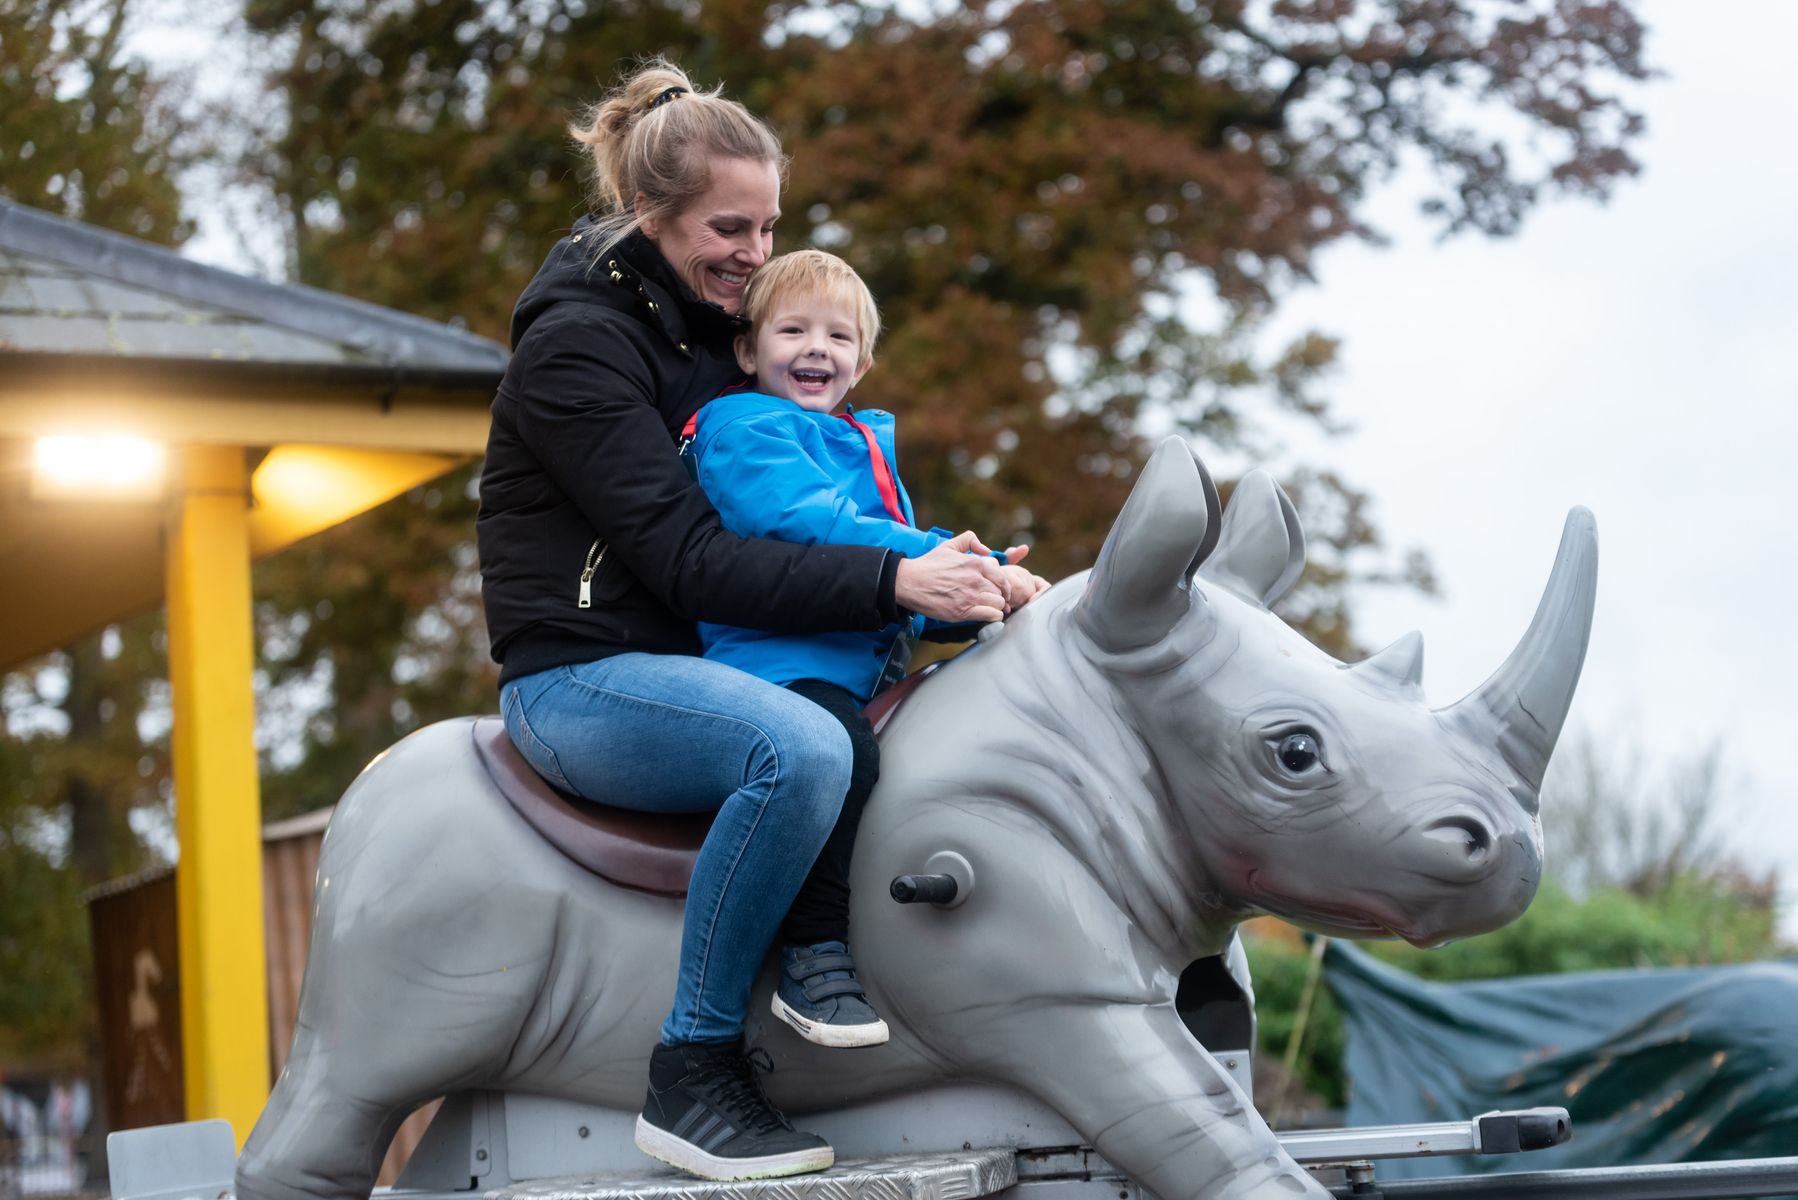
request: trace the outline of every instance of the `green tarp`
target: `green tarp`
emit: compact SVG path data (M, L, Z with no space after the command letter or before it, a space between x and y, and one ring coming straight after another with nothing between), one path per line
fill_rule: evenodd
M1718 967L1595 972L1456 983L1426 983L1343 943L1330 943L1324 977L1345 1015L1350 1096L1347 1121L1351 1126L1460 1120L1495 1109L1561 1106L1571 1115L1574 1135L1570 1144L1524 1155L1398 1160L1379 1164L1379 1178L1394 1179L1481 1172L1524 1171L1798 1155L1798 963L1782 962Z

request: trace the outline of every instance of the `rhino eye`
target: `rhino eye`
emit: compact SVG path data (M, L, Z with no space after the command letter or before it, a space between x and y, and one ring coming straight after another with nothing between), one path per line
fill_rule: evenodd
M1303 774L1319 763L1320 753L1316 736L1306 731L1297 731L1286 735L1280 739L1275 748L1276 756L1283 767L1294 774Z

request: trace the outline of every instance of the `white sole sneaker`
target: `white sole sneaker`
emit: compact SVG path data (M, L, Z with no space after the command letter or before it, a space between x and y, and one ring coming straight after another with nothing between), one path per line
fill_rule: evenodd
M776 991L772 999L771 1008L774 1015L812 1043L831 1048L857 1048L885 1044L889 1039L889 1026L878 1017L874 1022L857 1025L838 1025L813 1021L805 1017L789 1006Z
M810 1149L752 1158L731 1158L715 1156L653 1124L640 1115L636 1124L634 1140L636 1146L650 1157L693 1175L713 1181L722 1182L777 1178L826 1170L834 1164L834 1150L828 1145Z

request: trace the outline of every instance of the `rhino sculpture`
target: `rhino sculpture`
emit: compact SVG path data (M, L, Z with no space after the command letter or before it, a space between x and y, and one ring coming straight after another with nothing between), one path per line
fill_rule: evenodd
M1245 917L1270 912L1326 934L1434 944L1496 928L1523 913L1542 867L1537 792L1583 662L1595 592L1596 536L1589 512L1571 513L1546 595L1520 645L1488 682L1452 707L1430 710L1420 690L1421 642L1412 634L1352 667L1318 651L1268 610L1303 568L1303 537L1291 503L1265 473L1247 475L1225 515L1203 466L1185 442L1169 438L1147 464L1091 572L1064 580L919 688L883 729L884 775L860 830L852 934L864 975L893 1030L887 1046L849 1053L782 1041L770 1095L798 1114L960 1079L1015 1087L1055 1109L1110 1162L1163 1200L1328 1195L1290 1156L1174 1010L1177 981L1189 962L1225 951ZM430 1097L473 1087L535 1093L630 1111L641 1103L646 1056L672 995L681 901L619 887L581 869L537 835L497 793L462 720L420 730L369 767L340 803L322 850L313 938L292 1054L238 1165L243 1200L367 1196L390 1135L410 1108ZM977 884L956 907L892 904L885 885L946 853L960 855Z

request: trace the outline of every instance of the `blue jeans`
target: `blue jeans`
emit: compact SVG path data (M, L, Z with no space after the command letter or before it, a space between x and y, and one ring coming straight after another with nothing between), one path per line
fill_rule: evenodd
M731 667L691 656L630 653L514 679L501 690L502 713L511 738L537 771L558 788L599 803L663 813L718 812L697 861L687 897L675 1004L660 1033L664 1044L731 1041L742 1034L753 983L778 926L835 824L851 775L851 744L842 726L815 703Z

